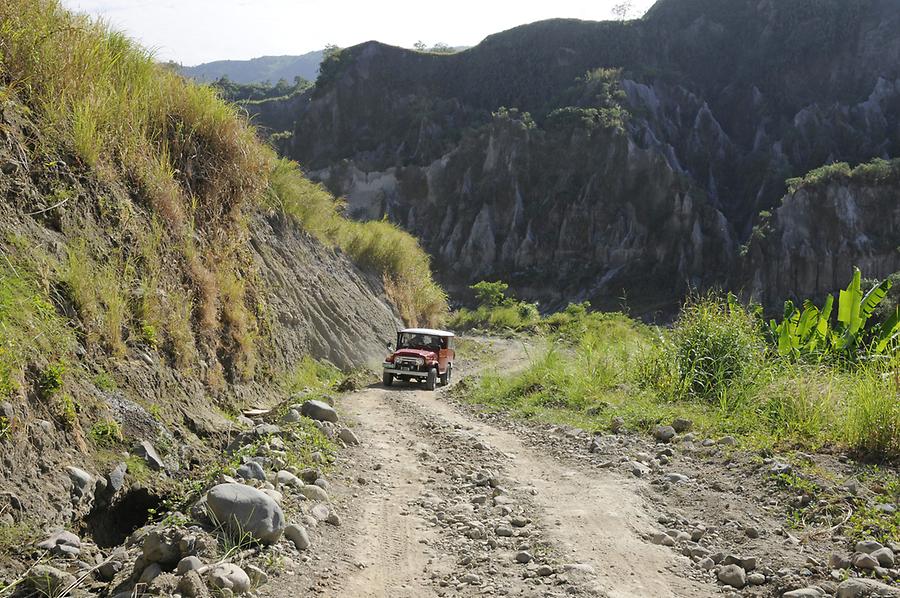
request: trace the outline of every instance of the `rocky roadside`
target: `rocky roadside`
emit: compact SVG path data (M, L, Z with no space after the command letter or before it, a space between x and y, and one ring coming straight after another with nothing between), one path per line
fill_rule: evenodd
M54 530L33 548L34 562L25 574L0 590L0 595L23 596L113 596L156 595L194 597L252 595L269 580L270 572L291 570L310 558L316 527L319 535L342 523L338 511L330 504L326 474L329 458L322 452L312 451L310 461L321 465L301 469L295 466L298 447L308 450L312 425L331 442L344 447L360 443L353 430L340 424L337 412L328 402L310 400L275 411L258 411L238 418L242 429L225 449L233 463L193 489L193 495L199 497L186 512L170 511L159 522L139 527L120 545L99 547L92 538L61 529ZM72 501L83 511L113 503L130 472L124 462L100 479L77 467L69 467ZM165 467L153 446L147 441L136 444L131 453L156 470Z
M897 509L877 482L862 482L866 468L846 455L792 453L780 454L742 449L735 437L701 438L691 431L692 422L679 418L667 425L657 426L650 437L625 430L621 419L612 418L609 433L518 421L454 399L453 407L468 416L514 433L532 446L553 454L556 458L587 468L608 470L610 474L644 481L642 493L656 511L657 526L644 532L651 542L672 548L673 559L686 557L694 564L687 574L692 578L716 584L724 595L738 597L826 598L900 597L900 588L893 586L900 578L900 543L882 544L871 539L854 540L848 522L855 511L872 510L890 514Z

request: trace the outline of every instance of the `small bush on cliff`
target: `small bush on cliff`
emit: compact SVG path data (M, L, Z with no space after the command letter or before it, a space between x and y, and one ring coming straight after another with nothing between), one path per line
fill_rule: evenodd
M842 162L825 165L810 171L801 177L790 178L786 182L788 193L792 194L804 188L819 188L829 183L849 181L866 184L882 184L894 181L900 181L900 159L887 160L880 158L876 158L869 162L861 164L852 169L847 162Z

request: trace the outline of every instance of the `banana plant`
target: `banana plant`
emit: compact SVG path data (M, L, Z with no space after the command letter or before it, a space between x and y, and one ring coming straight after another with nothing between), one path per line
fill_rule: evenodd
M779 324L773 318L769 325L770 331L777 344L779 355L796 358L803 357L815 357L819 359L834 354L853 357L862 348L873 354L882 354L895 347L900 336L900 309L896 310L893 316L884 322L873 326L868 324L878 306L885 298L893 283L886 278L863 295L860 271L856 268L848 288L839 292L836 326L830 325L835 296L829 294L821 310L809 301L805 301L801 311L790 301L786 301L783 319Z

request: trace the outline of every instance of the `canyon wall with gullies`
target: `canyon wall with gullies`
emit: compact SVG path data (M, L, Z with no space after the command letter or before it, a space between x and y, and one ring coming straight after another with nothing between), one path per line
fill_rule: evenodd
M549 308L586 298L601 306L619 305L623 296L638 312L672 304L690 289L722 285L745 289L764 279L785 281L776 290L793 293L788 272L771 273L771 263L746 263L763 253L744 249L763 211L776 209L786 192L785 180L833 161L856 163L898 155L900 141L900 6L889 0L828 1L661 0L641 19L627 22L543 21L491 36L472 49L453 55L427 54L371 42L343 50L326 60L316 87L289 105L267 106L256 122L277 133L279 149L348 201L348 213L358 219L388 218L415 234L433 256L438 276L453 293L482 278L508 280L516 292ZM822 236L806 250L817 256L842 251L842 261L872 265L871 276L887 275L891 260L867 260L854 243Z

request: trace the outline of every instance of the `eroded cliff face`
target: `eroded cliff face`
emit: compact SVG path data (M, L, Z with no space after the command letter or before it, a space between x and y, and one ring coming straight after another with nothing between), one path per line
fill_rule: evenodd
M312 176L347 198L350 213L358 219L390 218L420 237L435 258L438 276L452 291L485 277L509 280L516 292L549 306L581 298L615 305L623 295L649 306L677 300L689 286L744 285L734 266L762 211L774 208L785 193L785 180L832 161L860 162L900 154L900 43L892 31L900 25L900 11L887 0L854 0L844 3L797 0L782 2L667 0L658 3L644 19L626 24L556 20L534 24L492 36L471 50L450 56L426 55L372 42L346 50L313 90L285 110L295 117L292 137L279 141L282 152L300 161ZM615 102L630 114L620 128L577 119L586 110L609 108L586 73L598 67L617 68L615 87L623 92ZM574 120L561 125L552 115L558 109L579 111ZM534 122L518 113L511 117L499 107L511 105L530 112Z
M896 181L877 184L849 181L839 181L801 189L785 197L782 204L751 241L744 263L748 284L746 290L751 297L770 309L777 309L786 298L818 298L847 285L856 266L869 278L883 278L900 270L900 184Z

